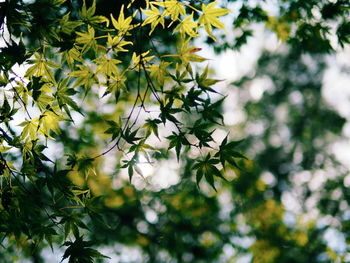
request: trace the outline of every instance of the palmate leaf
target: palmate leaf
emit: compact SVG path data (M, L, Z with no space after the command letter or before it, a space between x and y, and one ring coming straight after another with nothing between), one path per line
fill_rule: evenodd
M15 115L18 110L19 109L11 108L11 107L6 97L4 97L4 101L0 109L0 122L6 122L13 119L12 116Z
M168 78L169 74L167 70L167 67L172 64L169 62L162 61L159 65L151 65L149 68L151 77L155 78L159 84L159 85L163 86L166 78L167 76Z
M158 126L161 122L161 120L157 119L148 119L144 122L146 122L142 127L146 129L146 137L150 136L150 135L153 131L153 133L160 141L158 130Z
M190 144L184 134L180 133L178 134L174 132L171 133L173 134L167 137L167 138L169 141L169 145L168 149L176 148L175 149L178 162L182 146L189 146Z
M200 76L197 72L196 76L196 80L199 87L200 88L204 91L208 92L218 93L218 92L211 88L211 86L223 80L214 79L210 79L208 78L209 68L210 67L206 66L202 74Z
M76 111L83 115L81 109L71 97L77 93L73 88L69 88L68 83L70 78L66 78L58 83L57 91L54 95L54 96L57 100L58 104L61 109L63 108L67 114L70 118L72 121L72 119L69 108L68 109L68 105Z
M118 36L130 35L129 31L138 25L132 25L132 21L133 17L131 16L125 18L124 11L124 5L122 5L119 15L118 20L115 19L111 13L111 18L113 26L117 31L118 29Z
M112 35L108 33L107 38L107 45L111 47L115 52L128 52L128 50L123 47L127 45L131 45L134 44L130 41L126 41L121 38L123 37L117 36L112 36Z
M75 77L77 78L74 84L73 88L75 87L82 86L87 90L91 88L92 85L99 82L97 76L92 70L89 66L82 65L78 65L76 66L80 69L70 73L70 76Z
M62 17L59 21L61 31L66 34L69 35L73 33L77 27L83 24L83 22L78 20L79 21L70 21L69 19L70 13L67 13L66 15Z
M224 119L222 114L220 110L219 110L226 97L223 98L213 103L211 101L209 98L202 103L203 109L200 111L198 112L202 114L203 120L207 120L213 123L215 123L219 125L224 125ZM220 124L217 120L218 118L221 122Z
M141 137L137 137L138 130L136 128L133 132L131 127L127 127L122 133L122 138L127 142L130 144L134 144L141 139L143 138Z
M19 44L14 43L16 42L11 42L11 44L8 43L7 46L0 48L0 65L6 69L10 69L15 63L18 63L18 65L21 65L28 57L27 53L26 55L26 50L23 42L20 40Z
M114 75L118 75L119 73L118 67L116 65L122 62L122 61L115 59L111 58L107 58L107 56L103 56L94 60L94 61L97 65L97 69L96 74L101 74L108 77Z
M96 11L96 1L94 0L92 4L89 8L87 8L85 0L83 2L83 4L82 9L79 11L79 15L82 19L85 22L89 24L95 24L106 23L107 28L109 24L109 20L105 17L100 15L94 16L94 15Z
M125 84L126 78L127 77L124 77L123 73L115 75L114 75L110 78L107 77L107 80L105 84L107 87L107 88L102 97L103 97L111 93L114 93L116 102L118 102L120 95L122 91L127 91L126 82Z
M216 192L216 190L214 182L214 176L219 177L225 180L226 180L222 175L220 171L215 165L219 164L221 162L217 159L211 157L210 152L206 157L201 160L197 160L197 162L193 165L192 169L196 170L196 180L198 187L200 182L203 177L204 176L206 180L213 188Z
M216 39L212 34L212 27L220 28L224 28L224 24L217 17L225 15L229 13L229 10L224 8L214 8L216 4L216 1L215 1L207 5L206 6L203 2L202 6L202 9L203 13L200 17L198 21L200 25L204 25L204 27L209 36L214 40L216 40Z
M202 49L199 48L194 46L190 46L190 38L187 39L181 42L181 45L178 45L177 49L178 49L179 54L177 55L181 60L184 65L190 65L189 62L202 62L206 60L208 60L196 54L194 54ZM187 71L188 72L192 75L190 67L186 67Z
M48 109L41 114L39 120L39 133L43 135L48 138L52 138L50 134L51 129L55 134L59 134L60 133L59 124L58 126L59 121L64 121L65 119L61 114L59 107L55 106L53 106Z
M85 53L91 49L97 50L96 49L96 45L97 43L95 39L95 31L93 27L89 25L87 31L79 32L77 32L78 37L76 38L76 42L78 45L82 45L82 47L80 47L82 53Z
M29 139L30 140L36 140L37 138L37 134L39 118L34 118L30 120L26 120L18 125L24 127L21 134L21 138L25 140Z
M189 127L189 134L193 134L199 141L199 147L201 148L204 146L209 147L209 143L213 141L212 134L214 131L215 130L208 132L207 130L210 126L212 124L208 123L203 123L201 118L194 123L192 127Z
M156 56L147 56L150 52L150 50L146 51L141 54L137 54L134 52L132 56L132 62L131 69L133 69L137 71L141 68L142 69L147 69L150 67L146 66L146 63L153 59Z
M116 122L111 120L107 120L106 122L108 123L109 127L104 133L113 135L112 136L112 141L118 137L122 132L121 119L119 123Z
M31 61L32 66L27 69L25 76L29 78L34 77L32 76L40 77L44 77L53 83L55 83L55 78L53 72L51 68L58 68L60 67L53 62L48 60L43 56L38 53L34 54L35 59Z
M149 33L150 36L158 24L161 24L164 29L165 24L164 26L165 19L164 21L164 15L160 14L159 10L152 4L151 5L151 10L146 10L142 9L142 11L145 15L149 16L143 21L142 26L149 24L151 24L151 29Z
M164 14L162 15L166 16L170 16L170 17L172 21L176 21L179 17L180 15L185 16L186 14L185 7L184 9L184 4L179 1L175 0L168 0L170 1L154 2L153 3L153 4L164 7L165 9Z
M187 17L177 25L177 26L174 30L174 32L179 32L184 38L187 34L187 36L192 37L197 37L198 35L197 30L198 26L197 22L193 21L193 13Z
M235 159L249 159L241 153L235 150L236 146L240 144L243 140L237 141L232 141L228 143L227 144L228 139L228 135L227 135L222 142L220 146L219 150L214 156L219 158L222 165L225 169L226 162L235 167L240 169Z
M134 150L129 152L135 152L134 156L129 161L125 160L123 160L123 164L124 163L121 167L122 168L127 168L128 170L128 171L129 180L131 183L133 175L135 170L137 174L139 174L144 180L145 178L142 171L138 165L137 166L138 157L138 153ZM135 146L134 144L133 146Z
M89 247L94 243L90 241L85 241L83 240L83 236L78 236L74 242L69 241L64 243L63 245L68 247L65 251L65 252L62 258L61 262L66 259L68 258L69 259L68 263L92 263L94 262L93 258L110 258L93 249Z

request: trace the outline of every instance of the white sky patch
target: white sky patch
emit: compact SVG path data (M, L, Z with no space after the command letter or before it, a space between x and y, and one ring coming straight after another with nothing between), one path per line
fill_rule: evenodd
M346 244L344 235L340 232L335 229L330 228L328 229L327 229L324 235L324 238L327 242L329 247L333 250L339 252L345 252L346 248Z
M149 163L146 158L142 153L139 158L139 161L137 165L141 171L144 177L146 178L150 176L154 173L154 169L152 165L152 164Z
M160 166L157 170L157 172L150 178L150 182L152 189L153 187L155 191L162 189L167 188L178 183L180 179L178 168L178 163L176 162L165 162L161 163L157 163L158 167L160 164Z
M333 145L333 151L339 161L350 169L350 143L349 136L348 138L344 140L344 139L337 142Z

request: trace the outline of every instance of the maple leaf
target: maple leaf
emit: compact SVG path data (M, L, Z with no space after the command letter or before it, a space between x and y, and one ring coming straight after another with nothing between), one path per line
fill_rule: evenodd
M60 116L60 111L58 106L55 106L51 108L42 113L42 114L39 119L39 126L38 132L44 136L48 138L53 139L50 135L50 134L51 129L55 134L59 134L60 133L59 124L58 126L59 121L64 121L65 119L61 114Z
M168 74L167 67L171 64L170 62L166 62L162 61L159 65L151 65L149 68L151 73L150 75L156 79L157 79L157 82L162 86L164 85L165 79L169 73Z
M89 66L82 65L78 65L76 66L80 69L70 73L70 76L75 77L77 78L74 84L73 88L77 87L78 86L84 86L85 90L86 89L90 88L93 84L98 83L98 79L96 75L91 69Z
M197 29L197 23L193 21L193 13L190 15L177 26L174 30L174 32L180 32L180 34L184 36L186 34L191 37L196 37L198 36Z
M118 36L127 35L125 36L130 35L129 31L137 25L131 25L132 20L132 16L125 18L124 13L124 5L122 5L118 19L118 20L115 19L111 13L111 17L112 23L114 27L114 28L118 30L119 32Z
M155 4L159 6L165 7L166 9L164 13L165 16L170 16L173 21L177 20L179 16L180 15L185 16L186 14L185 10L183 6L185 4L183 4L178 1L174 0L170 0L170 1L157 2L153 2L153 4Z
M24 127L21 134L21 138L23 139L36 140L37 138L37 134L38 124L39 118L37 117L30 120L26 120L18 125Z
M130 41L125 41L119 36L112 37L108 32L108 34L107 45L112 47L113 50L117 52L128 52L128 50L123 47L127 45L131 45L134 44Z
M116 65L120 63L121 63L121 61L116 59L111 58L107 58L107 56L103 56L94 60L97 64L97 69L96 74L102 73L103 74L107 76L109 76L120 73L119 72L118 68Z
M220 171L216 166L220 161L217 159L211 157L210 152L206 157L201 160L197 160L197 162L193 165L192 169L197 170L196 175L196 179L198 187L203 176L205 176L206 181L208 182L215 191L217 191L214 184L214 176L219 177L225 180L226 180L223 176Z
M164 15L160 14L159 10L153 5L151 5L151 10L143 10L142 8L142 12L148 16L144 21L142 25L143 26L149 24L151 24L151 30L149 33L150 36L158 24L161 24L163 27L164 29Z
M77 32L78 37L77 38L76 40L77 44L83 44L83 46L81 49L83 54L84 53L85 53L92 48L95 49L96 47L95 32L94 28L89 25L88 27L88 31L82 32Z
M222 16L228 14L230 10L223 8L214 8L215 4L216 6L216 1L215 1L207 5L203 4L202 5L202 9L203 13L200 17L198 21L200 25L204 25L205 30L212 39L216 40L216 39L212 34L212 26L218 28L224 28L224 24L218 19L218 16Z
M26 77L31 77L35 76L38 77L45 77L50 81L55 84L55 78L53 72L51 68L58 68L60 67L53 62L44 58L39 54L38 53L34 53L34 55L35 59L31 61L33 65L27 69L26 73Z
M190 42L190 39L186 39L182 44L183 45L178 46L179 54L180 59L182 60L184 64L189 64L187 63L191 61L194 62L202 62L206 60L208 60L207 59L195 54L193 54L197 52L197 50L201 50L200 49L194 46L189 46Z
M145 52L139 55L138 55L134 52L132 56L132 64L131 69L133 69L137 71L139 70L139 64L143 65L145 68L146 69L150 68L145 64L148 62L155 57L153 56L147 56L150 52L150 50L149 50Z

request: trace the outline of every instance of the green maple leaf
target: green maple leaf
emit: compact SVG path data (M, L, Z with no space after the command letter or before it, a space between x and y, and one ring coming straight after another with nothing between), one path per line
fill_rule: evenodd
M218 164L220 162L218 159L214 158L211 157L210 152L205 158L201 160L197 160L197 162L193 165L193 169L197 170L196 175L196 181L198 186L200 182L203 177L204 176L206 180L213 188L216 192L216 189L214 183L214 176L216 176L226 180L221 174L220 170L214 165Z
M168 150L169 149L176 147L175 148L177 158L178 161L179 159L179 158L182 146L186 146L190 145L189 141L186 138L183 133L175 134L177 133L173 132L171 133L173 134L167 137L166 138L170 141L169 144Z
M89 247L93 244L91 241L84 241L82 236L78 236L74 242L70 242L70 241L64 243L65 246L68 246L62 258L61 262L66 259L69 258L69 263L80 262L89 263L93 263L93 258L109 258L96 250Z
M218 157L219 157L221 163L224 168L225 166L226 161L227 162L231 165L238 168L240 167L237 164L235 159L247 159L247 157L242 154L235 149L237 145L239 145L242 141L243 140L237 141L232 141L228 143L227 144L228 139L227 135L224 140L223 140L221 144L218 152L213 156Z

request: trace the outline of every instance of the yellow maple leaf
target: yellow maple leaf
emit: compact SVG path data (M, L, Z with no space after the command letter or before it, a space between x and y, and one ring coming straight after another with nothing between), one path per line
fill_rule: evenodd
M147 69L150 67L145 64L148 62L155 57L153 56L147 56L150 52L150 50L149 50L139 55L138 55L134 52L132 56L132 64L131 69L133 69L137 71L139 70L139 67L146 69Z
M163 27L164 29L164 15L160 14L159 10L153 5L151 3L151 10L146 10L142 9L142 12L146 15L148 16L144 21L142 25L142 26L144 25L151 24L151 30L149 33L150 36L158 24L161 24Z
M26 120L18 125L24 127L21 134L21 138L27 140L29 139L30 141L35 140L37 139L37 135L38 125L39 118L37 117L30 120Z
M173 21L177 20L179 17L179 15L185 16L186 14L186 12L183 6L185 5L179 2L180 1L172 0L168 0L170 1L156 2L151 2L159 6L165 7L166 11L165 9L164 15L166 16L170 16Z
M227 14L231 11L225 8L214 8L216 4L216 1L215 1L207 5L203 4L202 5L202 10L203 12L198 21L200 25L204 25L205 30L212 39L216 40L214 36L212 34L212 27L220 28L224 28L224 24L217 17L222 16Z
M42 113L39 119L39 127L38 132L42 135L48 138L53 139L50 135L50 131L52 130L55 134L59 134L60 132L59 125L59 121L62 121L66 119L60 114L60 110L58 106L54 106Z
M132 20L132 16L125 18L124 13L124 5L122 5L118 19L118 20L115 19L111 13L111 17L112 23L114 27L114 28L118 30L119 31L118 35L130 35L129 31L135 27L137 25L133 25L131 24Z
M187 18L177 25L177 26L174 30L174 32L181 32L179 33L183 36L187 34L188 36L192 37L196 37L198 36L197 29L198 25L197 23L193 21L193 12L191 15L187 17Z
M163 86L165 81L165 79L168 75L167 67L172 63L163 61L158 65L152 65L151 64L150 69L151 74L150 72L151 77L155 78L160 85Z

